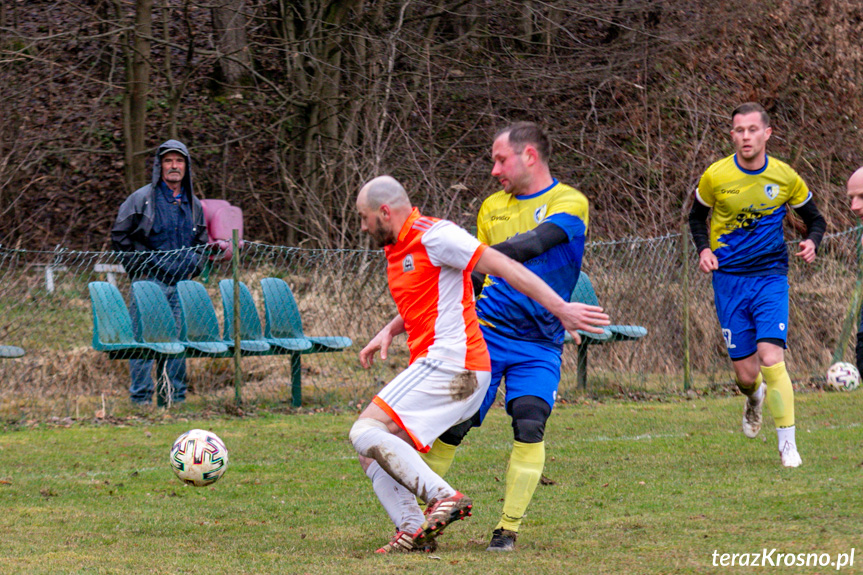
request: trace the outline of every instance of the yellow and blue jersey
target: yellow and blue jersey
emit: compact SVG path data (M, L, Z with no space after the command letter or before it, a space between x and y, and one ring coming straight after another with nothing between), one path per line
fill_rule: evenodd
M567 302L577 281L582 259L588 219L588 200L580 191L560 183L555 179L550 187L528 196L514 196L504 191L497 192L483 202L477 218L478 240L490 245L503 242L521 233L528 232L544 222L552 222L566 232L569 241L557 245L523 264L541 278ZM477 313L481 324L511 338L532 341L543 341L562 346L564 331L558 319L535 301L517 291L501 278L488 276L477 302Z
M712 209L710 221L710 246L717 258L720 272L749 276L787 274L788 258L782 223L787 210L786 203L795 209L808 202L813 196L802 178L788 164L767 155L764 167L757 171L746 170L739 165L735 154L713 163L701 177L695 197L703 205Z

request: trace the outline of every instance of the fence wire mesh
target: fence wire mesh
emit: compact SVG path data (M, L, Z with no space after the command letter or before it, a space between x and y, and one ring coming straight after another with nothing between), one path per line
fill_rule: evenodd
M238 274L254 305L240 307L245 340L276 339L291 335L278 326L285 304L263 289L265 278L282 279L293 293L305 336L312 338L338 336L352 339L351 347L325 353L319 344L300 353L273 342L269 352L255 353L249 345L240 358L241 387L236 387L233 348L233 314L225 315L225 296L220 284L233 277L232 261L183 250L144 255L151 262L202 260L205 264L194 281L201 308L185 308L172 277L158 276L163 282L156 291L134 289L124 266L130 266L127 255L115 252L37 251L0 248L0 344L24 348L24 357L0 359L0 416L9 421L56 417L104 417L130 409L128 357L158 357L165 341L188 339L206 340L208 328L226 351L205 353L185 348L189 407L232 409L240 398L242 406L296 404L300 389L304 406L352 407L367 402L384 383L407 365L409 354L403 337L397 339L388 357L369 370L361 369L356 354L396 312L386 285L384 253L359 250L312 250L246 242L239 254ZM640 340L588 347L587 390L577 388L576 346L565 345L560 397L566 401L589 395L679 394L684 390L684 358L689 357L692 388L706 390L731 384L733 375L715 313L709 276L700 273L688 235L675 234L657 238L588 243L582 270L590 276L600 302L616 324L645 326L648 335ZM792 256L790 271L790 323L787 358L790 375L798 387L817 385L835 356L853 362L856 325L847 324L859 276L860 228L825 236L815 264L807 265ZM101 326L94 340L94 321L124 316L134 339L151 347L111 347L123 342L123 325ZM689 313L689 336L684 325L687 306Z

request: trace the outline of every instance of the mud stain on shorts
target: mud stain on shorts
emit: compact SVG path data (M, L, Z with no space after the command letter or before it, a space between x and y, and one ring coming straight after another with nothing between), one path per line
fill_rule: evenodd
M450 392L451 398L455 401L462 401L467 399L474 394L477 389L479 384L474 371L465 371L454 377L450 384Z

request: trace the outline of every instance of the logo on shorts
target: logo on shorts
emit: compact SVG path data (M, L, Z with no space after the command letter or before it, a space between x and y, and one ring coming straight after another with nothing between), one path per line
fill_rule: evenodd
M726 343L727 349L735 349L736 345L732 343L731 338L732 340L732 333L730 329L722 329L722 334L724 339Z
M786 326L785 325L784 323L780 323L778 326L781 331L784 331Z
M411 254L408 254L403 261L403 273L414 271L415 267L413 258Z
M537 223L541 223L544 219L546 215L547 211L547 205L544 205L534 211L534 218Z
M768 199L773 200L779 195L780 189L779 185L775 184L767 184L764 188L764 192Z

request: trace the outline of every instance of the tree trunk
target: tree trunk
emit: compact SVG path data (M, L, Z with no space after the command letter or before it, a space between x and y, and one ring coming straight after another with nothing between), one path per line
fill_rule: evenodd
M136 14L131 58L127 65L127 80L128 109L123 109L128 115L128 138L126 144L126 152L127 164L126 177L131 189L139 187L135 182L150 180L145 173L146 159L145 155L146 147L145 139L147 98L149 91L149 86L152 27L153 0L135 0Z
M290 190L286 195L287 219L292 219L295 214L302 214L312 233L307 234L324 244L333 236L334 220L333 215L334 203L324 196L334 188L340 162L326 159L340 157L340 146L345 146L342 122L350 97L344 98L340 96L343 86L343 53L350 53L354 39L341 33L343 28L361 0L324 0L302 3L291 0L282 0L279 4L281 31L285 40L286 72L298 103L295 107L303 133L300 147L293 144L286 145L283 166L296 165L298 191Z
M177 121L177 113L181 97L181 92L176 83L173 74L171 50L166 48L164 58L164 74L168 88L168 134L169 139L179 139ZM161 8L163 27L163 39L165 46L169 45L171 37L170 26L172 19L171 7L168 0L163 0Z
M0 0L0 48L4 47L5 43L5 34L4 30L7 26L6 19L6 11L5 0Z
M249 70L251 66L251 60L246 32L245 0L219 0L212 6L212 16L216 47L220 53L219 66L224 87L234 93L239 93L239 87L249 78Z

